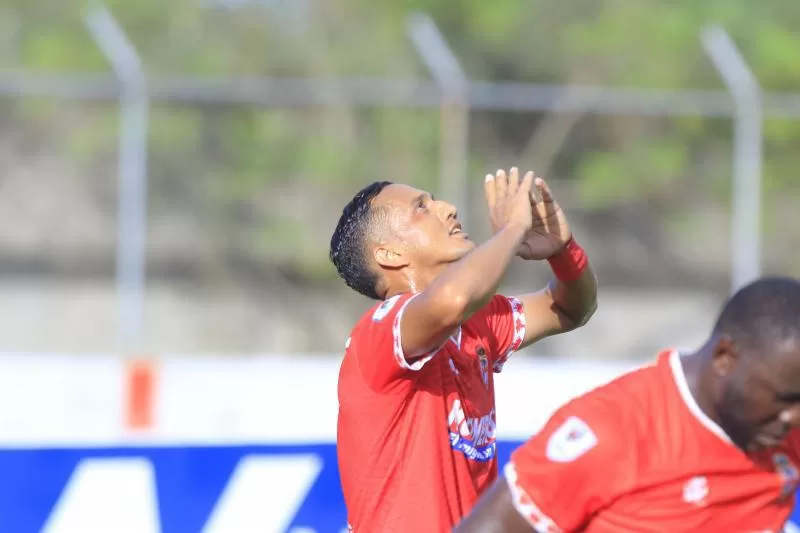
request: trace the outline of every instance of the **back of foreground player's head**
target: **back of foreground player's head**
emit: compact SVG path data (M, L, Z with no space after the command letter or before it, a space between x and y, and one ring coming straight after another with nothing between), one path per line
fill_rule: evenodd
M380 300L381 298L377 291L379 275L372 267L367 253L370 231L377 222L379 214L373 207L372 203L375 197L392 182L382 181L371 183L358 192L344 208L331 239L329 256L340 276L349 287L370 298Z
M714 334L727 336L747 355L763 357L772 353L775 346L793 341L800 342L800 281L786 277L768 277L752 282L735 293L725 305L714 328Z

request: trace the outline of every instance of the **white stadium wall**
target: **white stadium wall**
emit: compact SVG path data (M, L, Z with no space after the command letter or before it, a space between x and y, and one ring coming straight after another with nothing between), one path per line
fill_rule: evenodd
M337 356L163 356L149 363L128 364L115 357L60 354L7 354L0 357L0 531L60 533L246 533L251 532L340 533L346 525L336 466L335 444ZM631 363L599 363L518 359L496 377L499 454L502 463L517 444L538 430L556 406L634 367Z

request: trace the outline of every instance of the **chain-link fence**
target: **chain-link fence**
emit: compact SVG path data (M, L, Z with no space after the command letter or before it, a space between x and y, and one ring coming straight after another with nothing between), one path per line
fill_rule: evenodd
M328 240L342 206L362 186L375 179L402 181L456 198L474 237L487 238L481 176L497 168L518 165L547 177L596 267L601 287L599 312L585 329L533 347L534 354L641 358L665 344L700 340L719 301L730 290L732 244L747 231L731 229L732 176L745 165L744 180L759 178L762 143L765 169L791 165L780 129L800 116L799 96L756 92L754 101L770 135L762 141L759 116L748 115L725 90L654 90L571 84L563 85L474 82L430 18L408 18L401 26L410 45L398 69L403 76L343 77L319 65L309 70L318 77L266 77L230 72L212 77L148 71L148 60L163 65L152 47L143 54L145 81L135 78L135 46L126 51L124 30L116 35L110 12L94 12L95 20L71 20L69 33L85 32L86 46L98 49L90 64L111 63L116 74L11 70L0 72L3 124L0 143L4 172L0 201L0 255L6 275L0 281L11 302L0 320L0 341L9 349L61 351L216 352L338 351L356 317L369 303L343 288L327 259ZM798 216L791 183L764 172L763 226L765 270L800 274L796 256L797 236L785 231ZM536 290L548 280L547 265L517 264L507 278L504 291ZM142 272L134 266L121 279L119 267L137 259L137 231L144 233ZM186 48L197 31L184 39L169 33L172 45ZM741 248L758 259L751 237ZM139 307L137 278L146 274ZM121 340L116 321L129 326ZM145 225L137 228L143 208Z

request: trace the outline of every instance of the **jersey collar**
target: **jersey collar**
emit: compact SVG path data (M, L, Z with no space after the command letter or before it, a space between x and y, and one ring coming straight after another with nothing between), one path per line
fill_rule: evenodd
M704 426L710 431L729 444L733 444L727 433L700 408L690 390L683 367L681 363L681 355L679 351L675 350L669 354L669 362L672 373L680 395L686 406L694 417Z

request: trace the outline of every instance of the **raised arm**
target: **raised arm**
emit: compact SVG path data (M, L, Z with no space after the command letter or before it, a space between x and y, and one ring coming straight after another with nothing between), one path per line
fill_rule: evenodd
M515 257L524 238L531 228L533 220L530 199L533 178L532 174L520 181L517 177L507 181L503 190L498 192L490 206L490 214L497 230L492 238L472 251L463 258L447 267L427 288L409 301L399 322L400 326L403 352L408 361L424 356L444 343L460 324L485 305L495 293L511 261Z
M572 330L585 324L597 308L597 290L596 279L585 253L572 236L566 216L554 197L545 181L538 177L533 181L539 198L531 194L532 225L521 246L518 255L527 261L547 260L556 278L541 290L516 297L521 301L525 316L526 329L522 347L544 337ZM507 177L502 171L498 171L495 181L514 180L518 173L517 169L512 169Z
M542 338L572 330L583 325L591 318L597 307L597 289L596 278L583 251L571 237L565 248L555 256L549 259L555 278L544 289L517 297L523 304L527 324L525 336L522 346L528 345Z

